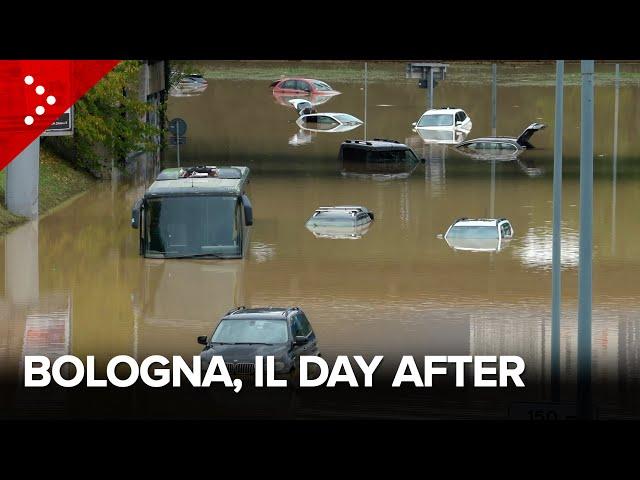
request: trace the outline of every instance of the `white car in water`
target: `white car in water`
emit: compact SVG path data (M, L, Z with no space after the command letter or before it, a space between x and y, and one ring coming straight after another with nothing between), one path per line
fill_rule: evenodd
M447 107L440 109L433 109L425 111L418 121L413 123L414 130L419 133L422 131L437 131L462 132L467 135L471 130L472 126L472 121L465 111L459 108L453 108Z
M506 218L492 219L478 219L462 218L455 221L448 229L444 236L444 238L448 245L455 250L479 252L499 252L513 236L514 232L511 224Z
M356 239L360 238L367 233L371 223L374 219L374 213L368 210L365 206L343 206L319 207L307 221L306 226L317 238L346 239Z
M349 131L361 126L364 122L352 115L344 113L313 113L309 114L304 114L299 117L296 122L299 127L306 130L318 132L326 132L337 133Z

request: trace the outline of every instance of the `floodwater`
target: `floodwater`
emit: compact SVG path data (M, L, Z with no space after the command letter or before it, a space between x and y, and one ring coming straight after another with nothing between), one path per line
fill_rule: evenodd
M200 96L170 98L168 115L187 120L186 144L180 147L181 165L248 165L252 170L249 190L255 218L248 257L243 260L153 260L138 257L137 231L130 229L130 208L146 184L117 181L105 183L38 221L19 227L0 240L0 257L5 273L0 278L0 367L4 375L20 372L22 355L33 353L96 355L99 368L115 355L193 355L199 352L196 336L210 334L218 318L234 305L269 306L297 305L303 308L315 329L323 355L330 360L340 354L385 355L385 364L394 369L401 355L521 355L533 384L542 386L539 398L546 398L551 369L551 253L554 87L545 86L502 86L499 67L497 94L497 135L518 135L529 122L540 121L549 126L531 139L538 149L524 152L518 162L485 162L465 157L446 145L426 144L410 127L425 109L427 94L412 81L368 83L366 135L408 142L425 161L403 180L344 175L337 156L340 143L346 138L364 138L365 125L346 133L304 132L297 127L295 109L276 103L265 81L212 80ZM640 384L640 226L635 208L640 202L640 146L636 133L640 118L640 86L626 82L617 91L613 83L595 86L593 310L593 377L601 407L611 404L611 395ZM560 364L563 381L572 382L576 375L580 86L565 87L563 226L563 293ZM506 247L496 253L455 251L439 237L457 217L508 217L516 234ZM317 206L335 204L361 204L375 212L375 221L362 239L318 239L303 225ZM435 88L435 104L463 107L474 122L470 138L491 135L491 83L457 84L453 65L446 80ZM364 119L364 92L360 83L328 82L342 94L317 107L321 111L345 112ZM176 165L176 147L168 147L163 165ZM553 75L553 65L527 67ZM615 133L615 97L619 97L618 126Z

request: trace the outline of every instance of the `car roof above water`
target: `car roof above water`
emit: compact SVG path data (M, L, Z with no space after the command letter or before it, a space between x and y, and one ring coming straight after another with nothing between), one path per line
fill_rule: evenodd
M223 195L239 195L243 193L249 174L249 168L245 166L220 167L203 167L171 168L165 169L156 177L156 181L145 191L145 197L180 195L196 195L200 194ZM190 169L204 169L209 169L215 176L205 174L201 176L187 177L182 176Z
M397 150L406 150L411 148L408 146L395 140L380 139L376 138L372 140L346 140L341 144L341 148L347 147L352 148L358 148L375 151L379 149L384 150L396 149Z
M456 226L497 226L499 222L505 221L509 221L505 218L495 219L479 219L464 218L455 221L453 225Z
M229 311L222 319L254 319L277 320L287 320L289 312L298 311L298 307L273 307L249 308L242 307Z

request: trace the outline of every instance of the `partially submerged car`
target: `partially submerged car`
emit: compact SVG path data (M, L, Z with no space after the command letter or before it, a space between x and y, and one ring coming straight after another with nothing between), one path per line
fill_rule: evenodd
M213 166L198 166L185 168L171 168L163 170L132 209L131 226L139 230L139 254L149 258L243 258L249 243L249 228L253 223L253 210L245 189L248 182L249 168L244 166L217 167Z
M361 206L332 206L328 207L318 207L306 223L306 227L318 238L345 239L357 239L362 237L368 231L370 224L374 219L374 213Z
M342 167L342 174L348 176L380 176L384 178L406 178L412 173L421 161L412 149L408 146L395 140L390 140L376 138L372 140L346 140L340 145L339 157Z
M511 224L506 218L492 219L482 219L460 218L455 221L448 229L444 236L445 240L449 246L456 250L480 252L499 252L513 236L514 232Z
M285 94L308 95L315 95L332 96L340 94L340 92L335 90L325 82L315 79L296 77L288 77L273 82L270 86L274 93Z
M459 108L449 107L445 107L440 109L432 109L425 111L418 121L413 123L414 130L418 131L427 129L434 130L456 130L468 133L471 131L472 123L470 118L465 111Z
M533 134L545 128L545 124L534 122L527 127L519 137L509 137L505 136L497 137L484 137L465 141L460 143L455 146L460 152L476 159L485 160L513 160L526 149L530 149L534 148L530 141Z
M296 124L301 128L306 130L319 132L338 133L352 130L362 125L363 121L349 114L343 113L313 113L311 114L303 114L296 120Z
M174 79L179 77L179 80L173 82L169 92L171 96L181 97L188 96L196 96L202 94L206 89L208 85L208 81L200 74L185 74L177 72L173 72L172 75Z
M205 346L200 354L204 368L207 368L213 356L222 356L230 376L255 375L255 356L262 356L266 366L266 356L274 356L275 373L279 376L293 376L299 369L300 356L305 355L320 356L317 339L310 323L304 312L298 307L274 308L251 308L239 307L231 310L220 320L210 337L198 336L198 343Z

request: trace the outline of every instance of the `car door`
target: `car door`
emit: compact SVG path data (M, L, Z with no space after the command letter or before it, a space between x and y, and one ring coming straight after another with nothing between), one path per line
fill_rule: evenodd
M282 93L293 94L297 93L296 86L296 81L294 80L287 80L281 83L279 88L281 89Z
M303 80L297 80L296 83L296 87L295 87L297 92L302 94L309 95L312 93L312 89L311 85L307 82Z

